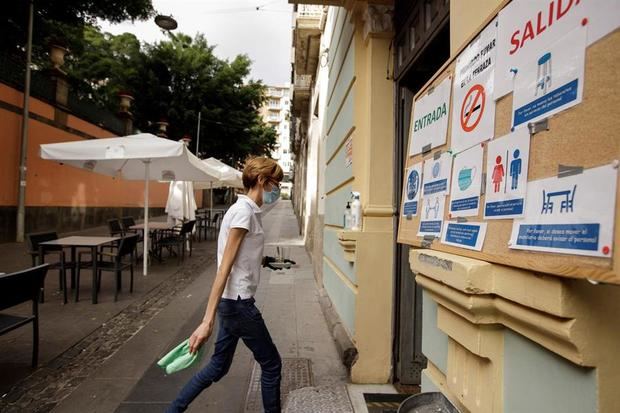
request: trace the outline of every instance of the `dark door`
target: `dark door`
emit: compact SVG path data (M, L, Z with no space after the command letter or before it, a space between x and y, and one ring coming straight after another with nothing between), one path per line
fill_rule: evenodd
M395 288L394 305L394 381L407 385L419 385L421 380L421 372L427 365L421 349L422 316L421 288L417 286L409 264L409 246L396 243L397 228L400 211L403 179L407 156L411 112L414 96L421 88L447 60L450 54L449 23L449 0L434 0L432 1L397 1L395 7L395 28L396 28L394 65L395 87L395 137L394 180L394 203L396 207L395 231L394 282Z

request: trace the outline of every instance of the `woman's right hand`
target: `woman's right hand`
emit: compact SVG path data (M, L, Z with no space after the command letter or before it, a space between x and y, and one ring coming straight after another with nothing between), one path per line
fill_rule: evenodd
M189 350L191 354L195 354L208 339L211 335L213 330L213 323L202 322L191 335L189 341Z

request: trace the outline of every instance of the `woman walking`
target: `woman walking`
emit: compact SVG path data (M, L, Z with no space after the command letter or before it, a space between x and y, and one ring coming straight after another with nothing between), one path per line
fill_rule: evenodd
M246 162L242 179L247 195L239 195L236 203L232 205L224 216L218 238L218 268L203 320L190 337L190 353L196 353L212 334L216 313L219 320L219 330L213 355L207 366L200 371L186 384L168 409L168 413L185 411L190 403L206 388L226 375L231 365L239 338L251 350L262 371L261 381L263 405L266 413L280 412L281 358L273 342L260 312L256 307L254 297L259 281L264 245L264 235L261 219L261 208L276 202L280 194L279 184L283 177L283 170L274 160L267 158L252 158Z

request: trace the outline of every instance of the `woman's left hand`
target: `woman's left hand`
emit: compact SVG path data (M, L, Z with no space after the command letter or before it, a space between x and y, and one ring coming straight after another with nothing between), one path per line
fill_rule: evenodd
M195 354L208 339L211 335L213 330L213 323L202 322L191 335L189 341L189 350L191 354Z

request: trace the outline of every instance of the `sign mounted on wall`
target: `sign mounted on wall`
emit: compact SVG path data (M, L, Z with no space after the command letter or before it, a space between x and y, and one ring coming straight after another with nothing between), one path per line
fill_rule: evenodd
M417 236L426 236L430 235L440 237L443 225L446 195L434 194L429 196L425 196L423 199L419 230Z
M450 190L450 183L452 163L452 157L450 153L445 152L436 159L428 159L424 161L423 190L423 196L434 195L447 195Z
M452 181L449 213L453 217L478 216L483 168L483 156L484 150L482 145L477 145L456 155L453 162Z
M534 122L578 104L582 101L585 57L586 28L579 26L557 41L547 49L537 58L530 61L521 60L520 68L515 78L515 88L513 96L513 127L525 127L528 122Z
M482 250L486 234L487 224L470 222L465 223L447 222L443 231L441 241L444 244L478 251Z
M488 143L487 158L487 168L484 219L500 219L522 217L524 212L529 160L530 137L528 129L518 129L516 131Z
M409 157L442 145L446 143L446 139L450 104L450 96L452 79L449 75L438 85L434 89L415 101L412 110L410 130L410 146Z
M456 61L453 89L452 122L451 143L453 152L457 153L489 139L494 136L495 102L493 96L494 71L496 62L496 51L497 19L494 19L468 46L458 57Z
M351 166L353 162L353 141L352 136L349 136L349 137L345 143L345 167L351 167Z
M403 202L403 216L409 217L418 215L420 193L422 184L422 162L420 162L407 169L407 179L405 183Z
M583 25L588 25L586 45L593 43L620 26L620 20L617 13L620 8L620 0L514 0L499 12L497 59L494 89L495 100L513 91L516 78L522 70L521 63L536 61L543 56L551 45L577 27Z
M527 190L528 199L524 218L513 222L510 248L602 257L610 258L612 254L616 193L618 170L616 165L611 164L589 169L579 174L561 178L555 177L529 182Z

